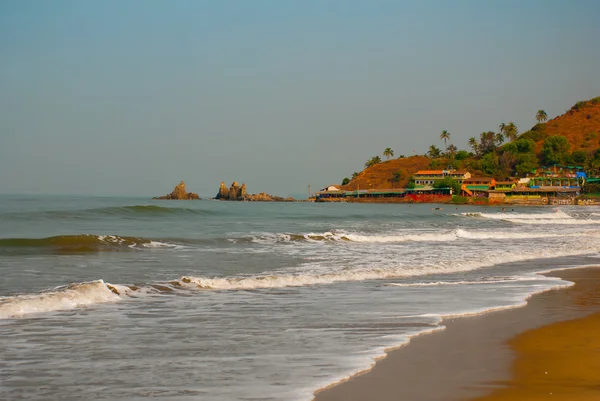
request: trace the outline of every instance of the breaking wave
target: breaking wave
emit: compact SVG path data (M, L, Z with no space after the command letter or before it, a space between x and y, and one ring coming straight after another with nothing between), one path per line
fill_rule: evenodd
M361 243L390 243L413 242L445 242L454 241L462 239L520 239L543 238L579 236L581 233L564 234L560 233L540 232L530 232L494 231L480 231L461 229L450 230L434 232L402 232L392 233L388 235L369 235L354 233L343 231L331 231L320 233L294 234L272 234L268 233L258 234L249 238L230 238L229 240L235 242L242 241L253 242L261 244L269 244L291 242L338 242ZM600 235L600 231L590 231L586 234L593 235Z
M39 294L34 294L20 295L9 297L0 297L0 319L20 317L28 314L71 309L79 307L102 303L116 302L122 299L122 296L132 291L129 287L105 283L102 279L96 281L71 284L63 287L58 287L50 291Z
M585 225L597 223L597 220L589 219L590 215L584 216L588 218L576 218L557 208L554 212L550 213L483 213L478 212L470 213L462 213L461 216L470 217L478 217L493 220L500 220L520 224L543 225Z
M266 289L331 284L341 282L389 279L398 279L435 274L448 274L469 271L505 263L519 262L529 260L596 253L600 251L600 243L580 243L577 247L552 250L542 249L524 253L505 252L482 258L459 261L442 261L416 266L376 267L364 266L326 270L308 270L295 273L277 272L248 276L209 277L197 276L183 276L176 280L154 283L142 286L136 286L106 283L102 280L73 284L38 294L34 294L0 297L0 319L15 318L30 314L70 309L97 304L114 302L150 294L183 294L190 295L190 291L225 290L233 291ZM402 286L422 286L462 284L469 284L469 282L460 283L454 282L425 282L409 284L392 284ZM507 278L494 278L480 283L488 283L505 282ZM527 280L534 279L528 276Z
M585 254L596 253L600 250L600 245L596 244L581 245L578 249L557 250L552 252L545 250L532 251L528 253L518 254L507 252L475 260L452 262L442 262L426 265L410 267L406 266L392 267L367 267L347 269L321 273L273 274L268 274L245 277L205 277L185 276L169 283L174 286L191 289L210 290L248 290L287 287L293 287L354 281L373 280L420 276L432 274L447 274L468 271L500 264L547 258L552 258Z

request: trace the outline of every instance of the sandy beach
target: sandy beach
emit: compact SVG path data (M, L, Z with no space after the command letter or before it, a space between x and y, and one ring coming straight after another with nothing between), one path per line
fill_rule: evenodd
M597 385L600 379L600 341L597 335L600 324L600 268L581 268L554 272L547 274L575 282L573 286L537 294L529 299L526 306L467 317L444 319L445 330L415 337L406 345L389 352L387 357L379 360L370 371L317 392L314 401L391 400L428 401L447 400L469 400L486 401L547 399L551 392L552 399L569 400L600 399L600 390Z

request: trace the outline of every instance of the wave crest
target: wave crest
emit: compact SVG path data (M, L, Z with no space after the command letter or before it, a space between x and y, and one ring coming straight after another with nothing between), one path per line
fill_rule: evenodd
M145 238L110 235L101 235L82 234L78 235L64 235L42 238L10 238L0 239L0 250L5 249L31 248L42 250L49 250L61 253L72 253L129 250L139 248L144 248L164 246L175 246L170 244L154 241Z
M4 297L0 298L0 319L20 317L28 314L71 309L78 307L101 303L117 302L125 295L133 290L125 286L106 283L102 280L96 280L91 282L76 283L63 287L58 287L51 291L38 294L19 295L10 297Z

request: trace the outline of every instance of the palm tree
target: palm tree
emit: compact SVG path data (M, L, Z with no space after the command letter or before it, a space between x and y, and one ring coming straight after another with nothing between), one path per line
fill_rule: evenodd
M536 119L538 122L539 123L543 122L547 120L547 115L545 111L543 110L538 110L538 111L536 115Z
M505 139L505 137L502 132L498 132L500 133L496 133L495 140L497 143L499 145L503 143Z
M444 140L445 144L445 147L447 147L447 140L450 139L451 134L446 130L443 130L441 134L440 135L440 140Z
M507 124L503 123L502 122L499 126L500 133L505 134L506 132Z
M438 149L435 145L431 145L429 148L429 151L426 153L432 158L437 158L439 157L441 152L439 148Z
M514 122L511 122L506 126L505 131L505 135L508 139L512 141L516 139L518 135L518 130Z
M474 137L470 137L468 142L469 146L473 149L474 153L478 154L479 146L479 145L476 138Z
M454 144L451 144L447 147L447 151L450 158L454 158L455 155L458 150L458 149Z
M394 153L392 149L388 147L384 150L383 155L385 157L389 160L389 158L394 156Z

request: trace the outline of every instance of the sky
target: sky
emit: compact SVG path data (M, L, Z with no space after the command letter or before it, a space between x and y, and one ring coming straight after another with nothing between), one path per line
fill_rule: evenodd
M600 96L600 2L595 0L384 1L324 0L187 1L125 0L1 0L0 5L0 193L148 196L167 194L183 179L189 191L214 197L221 183L245 182L249 192L302 197L310 184L313 190L339 182L364 168L365 161L391 147L396 155L424 154L432 144L442 148L441 130L449 130L452 144L466 150L468 138L489 130L497 130L500 123L514 121L522 132L534 125L537 109L544 109L550 118L563 113L578 101Z

